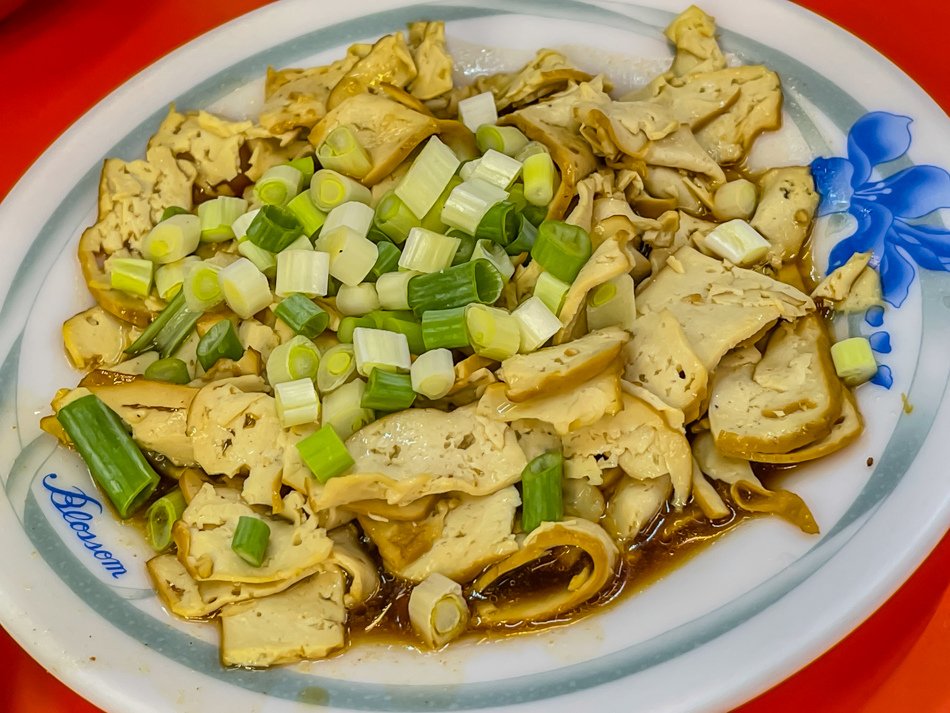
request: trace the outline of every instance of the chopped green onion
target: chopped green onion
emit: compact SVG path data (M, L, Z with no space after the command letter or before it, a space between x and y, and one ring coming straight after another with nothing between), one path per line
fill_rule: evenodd
M871 379L879 370L869 340L864 337L852 337L836 343L831 346L831 354L836 372L841 379L849 386L857 386Z
M413 277L417 276L419 273L408 271L390 272L381 275L376 282L376 287L381 308L389 310L398 310L409 309L408 294L408 286Z
M329 324L329 314L302 293L292 293L279 303L274 310L276 316L289 326L296 335L301 335L311 339L324 332Z
M378 328L385 330L402 334L406 336L409 350L412 355L418 355L422 353L426 350L421 325L410 312L406 318L393 313L387 314L378 325Z
M391 240L398 245L406 240L411 229L420 225L420 219L416 217L406 204L392 191L388 191L380 200L376 207L374 217L374 225Z
M310 339L301 335L297 335L274 348L268 357L266 365L267 380L273 386L280 383L302 379L316 379L321 359L319 350Z
M329 274L347 285L356 285L364 281L378 259L378 249L375 243L346 226L342 226L328 233L321 233L315 244L316 249L329 254Z
M242 257L220 270L218 274L218 280L226 303L241 319L248 319L258 312L270 305L273 300L267 277L247 258Z
M533 352L539 348L549 339L563 327L558 318L544 303L538 296L532 296L521 304L512 312L512 316L518 321L521 341L519 350L523 353Z
M334 170L357 179L362 179L372 170L373 164L370 155L360 142L351 126L347 125L340 125L333 129L325 138L317 149L317 157L324 168Z
M206 261L190 264L185 267L182 291L189 310L196 312L203 312L223 302L224 295L219 282L218 275L221 269L219 265Z
M476 354L499 361L506 359L518 353L521 341L519 323L512 315L502 309L476 304L466 306L465 323L471 345Z
M243 560L252 566L259 567L263 564L269 543L270 533L270 527L261 518L243 515L239 517L238 523L232 536L231 549Z
M177 384L187 384L191 379L187 365L183 360L173 357L165 357L157 360L151 363L145 370L143 375L145 379L165 382Z
M459 247L452 262L452 266L456 266L470 261L476 244L476 238L461 231L457 230L452 230L447 234L451 237L459 239Z
M148 463L128 432L127 427L120 417L95 395L91 394L75 399L59 409L56 415L58 421L85 462L93 479L106 494L122 519L127 518L136 512L149 498L161 479Z
M146 538L150 546L157 552L162 552L168 549L172 543L172 530L174 523L180 519L186 507L184 495L178 487L168 493L151 504L146 512Z
M331 425L327 424L317 431L298 442L296 446L301 458L320 483L325 483L332 478L341 475L354 465L355 461L347 450L343 442Z
M517 255L525 252L530 253L536 241L538 229L522 214L518 219L519 227L517 237L506 246L506 252L510 255Z
M309 423L315 423L319 416L319 401L313 381L309 378L301 378L296 380L281 382L273 385L276 409L281 425L286 428Z
M610 326L619 326L628 331L633 332L636 317L635 294L635 287L633 278L628 274L622 274L596 287L589 293L586 308L587 325L590 330L599 329Z
M749 267L761 262L765 259L772 245L758 231L745 221L740 219L735 219L718 225L703 238L703 245L715 255L736 265L743 267Z
M366 383L359 378L344 384L327 395L324 400L323 405L322 426L330 425L340 438L345 439L361 428L375 419L374 411L361 407L362 398L365 391Z
M310 185L310 194L316 207L325 212L329 212L334 208L346 202L353 201L369 204L372 202L372 194L369 188L365 187L356 180L330 169L321 169L313 175Z
M475 132L483 125L494 125L498 118L494 95L489 91L469 97L458 102L458 111L459 119L470 131Z
M369 281L355 286L341 285L336 298L336 307L342 316L361 316L380 308L380 304L375 285Z
M523 161L522 168L525 198L529 204L536 206L547 206L553 198L557 176L555 166L550 154L541 152L530 156Z
M220 196L198 205L197 213L200 221L200 241L205 242L221 242L234 238L232 223L247 211L247 201L241 198L229 196Z
M553 313L559 314L570 285L557 278L550 273L546 272L542 272L538 277L533 294L538 297Z
M438 649L459 636L467 629L470 618L470 613L460 585L447 577L437 572L432 572L412 588L409 598L408 611L410 623L413 629L429 648Z
M509 194L508 201L514 204L518 212L523 212L525 208L528 204L524 196L524 187L522 182L516 182L508 191Z
M159 264L167 264L180 260L194 252L200 243L201 223L197 216L185 213L173 216L159 223L149 231L143 239L141 245L141 254L147 259Z
M338 388L349 380L356 370L355 354L351 344L339 344L329 349L323 354L318 368L316 381L318 390L322 394L326 394Z
M756 185L745 179L740 178L728 182L720 186L714 194L712 212L717 219L723 221L734 219L740 219L747 220L751 219L755 211L758 199Z
M397 371L408 372L411 364L410 352L406 335L386 330L358 327L353 331L353 342L356 359L357 371L363 376L368 376L372 370L379 368L389 371Z
M416 395L412 388L410 375L387 372L380 369L374 369L369 375L366 388L362 397L361 406L378 411L390 412L403 410L411 407L415 399Z
M503 201L491 207L481 220L476 229L475 237L479 239L486 239L505 247L518 236L521 219L514 204L508 201Z
M301 235L303 228L294 214L284 207L273 205L267 205L262 207L247 228L246 238L259 247L273 253L278 253L289 245Z
M378 328L375 319L371 316L356 317L350 316L346 316L341 319L337 331L337 337L341 343L352 344L354 330L359 327L374 328Z
M355 201L349 201L338 206L329 212L321 231L321 237L325 236L342 227L346 227L362 237L366 237L374 219L374 211L369 205Z
M451 229L443 221L441 215L446 202L454 189L464 181L457 175L453 175L450 179L445 188L429 211L421 220L421 227L435 232L446 233Z
M408 290L408 303L417 316L430 309L456 307L475 302L487 304L492 304L501 296L505 280L489 260L475 259L461 265L449 267L439 272L420 275L409 281Z
M522 530L526 533L531 532L543 522L558 522L563 516L563 498L562 491L563 457L558 451L547 451L530 461L522 472Z
M462 348L470 346L469 338L466 326L465 306L444 309L431 309L424 312L422 316L421 325L423 339L426 350L445 348Z
M314 251L314 247L307 236L301 234L300 236L283 249L281 252L286 252L292 250L302 250L310 252Z
M406 174L394 190L396 194L416 217L421 219L430 211L457 170L460 162L452 150L437 137L432 136L413 162Z
M528 158L539 153L550 153L548 147L537 141L532 140L525 144L523 148L514 155L515 159L523 163Z
M487 239L477 239L471 260L474 261L482 259L491 263L505 281L510 280L514 273L514 267L509 256L503 246L495 242Z
M292 166L285 164L271 167L260 177L254 187L255 194L260 202L265 205L278 205L283 206L299 194L303 186L303 173Z
M309 186L310 181L315 171L315 164L313 156L307 155L308 156L303 156L288 162L288 165L298 170L302 176L302 186L304 185Z
M378 252L377 260L370 272L368 276L368 280L375 281L384 274L394 272L398 269L398 263L402 252L392 243L387 240L376 243Z
M269 277L273 277L276 275L277 257L274 253L260 248L249 240L245 240L238 243L237 248L238 253L252 262L257 269Z
M464 181L468 180L473 177L479 164L480 164L481 158L477 158L465 162L461 165L457 175Z
M546 220L540 225L536 241L531 251L531 257L538 262L543 269L566 283L572 283L577 274L591 256L592 246L588 233L581 227L555 220Z
M240 242L245 242L248 228L253 220L260 211L260 208L255 208L243 214L234 220L231 226L232 231L236 240Z
M418 393L430 399L439 399L446 395L452 388L455 382L455 372L453 359L451 351L445 348L436 348L421 354L413 363L410 370L412 388Z
M462 183L455 188L449 196L441 213L441 220L448 225L474 235L482 219L492 206L507 199L507 192L500 188L480 179L472 179Z
M161 312L132 344L123 351L130 357L135 357L147 351L158 350L160 357L165 358L176 352L194 329L202 311L193 311L189 309L183 291L179 290Z
M546 220L548 211L546 206L538 206L527 204L522 210L522 214L530 223L536 227L538 227Z
M327 214L317 208L313 201L309 191L303 191L287 203L286 208L298 221L302 227L302 231L306 236L311 237L319 231L326 221Z
M397 265L402 269L425 273L434 273L449 267L460 243L459 239L453 238L415 226L410 232Z
M200 338L197 348L197 359L204 370L208 371L221 357L237 361L243 356L244 350L232 323L229 319L222 319L217 322Z
M154 274L154 263L146 259L110 257L105 263L110 276L110 284L111 288L142 297L147 297L151 292Z
M275 291L278 296L284 297L296 293L300 293L310 297L326 296L331 258L326 252L310 250L284 250L276 256L277 265Z
M490 149L479 159L471 177L484 180L493 185L507 191L523 170L521 162L494 149Z
M194 255L190 255L182 259L174 262L159 266L155 271L154 277L155 287L159 297L164 300L168 301L178 292L184 279L185 268L190 264L200 262L200 258Z
M159 221L161 222L165 221L174 216L191 214L191 211L180 206L169 206L164 209Z
M476 132L476 140L479 150L483 153L493 149L509 156L515 156L527 145L529 140L518 128L510 126L504 126L482 125Z

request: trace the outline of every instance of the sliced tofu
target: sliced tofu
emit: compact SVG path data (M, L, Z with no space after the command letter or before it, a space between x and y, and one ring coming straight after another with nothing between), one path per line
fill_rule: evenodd
M667 502L672 494L672 483L669 476L665 475L657 478L639 479L624 477L617 486L607 505L604 527L616 540L623 541L631 539L653 520Z
M760 199L751 224L771 245L769 260L775 265L797 259L806 238L820 198L815 188L810 168L806 166L772 168L759 178Z
M380 586L380 578L376 563L365 550L358 537L356 529L352 524L333 529L327 534L333 542L333 549L327 561L340 567L347 575L348 582L344 599L347 609L363 604L375 595Z
M67 355L73 367L85 371L102 366L107 367L122 361L125 357L123 350L127 348L139 334L139 330L127 322L119 319L97 305L75 315L64 322L62 330L63 340Z
M826 276L815 288L811 293L811 297L816 300L824 300L830 302L839 302L845 299L851 291L852 286L867 266L872 256L871 252L855 253L842 265Z
M741 482L749 482L761 487L759 479L755 475L748 460L723 454L717 448L711 432L705 431L696 435L692 442L692 450L695 461L701 472L712 479L724 482L731 485Z

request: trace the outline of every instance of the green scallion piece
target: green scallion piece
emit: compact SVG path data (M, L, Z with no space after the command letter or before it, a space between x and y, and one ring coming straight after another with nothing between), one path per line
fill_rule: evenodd
M459 239L460 243L452 262L452 266L463 264L470 260L476 244L476 238L459 230L451 230L446 234L450 237L454 237Z
M90 395L73 400L58 411L57 419L86 464L93 479L105 493L122 519L128 518L144 505L154 491L160 480L159 476L148 463L128 432L127 427L120 417L95 395Z
M439 272L420 275L410 280L408 287L408 301L415 314L420 315L429 310L462 306L472 303L492 304L499 298L504 287L504 279L490 261L479 259L445 269Z
M332 425L327 424L314 433L298 442L296 446L301 458L320 483L326 483L329 479L341 475L354 465L355 461L334 429Z
M476 140L479 150L484 153L491 149L495 150L512 157L527 145L529 140L520 129L510 126L498 126L491 124L483 124L476 130Z
M378 328L389 331L400 333L406 336L410 353L414 355L419 355L426 351L422 330L420 322L410 313L406 316L402 316L397 313L386 317L378 324Z
M220 358L226 358L236 361L243 356L244 350L232 323L229 319L221 319L212 326L200 339L197 346L197 358L203 369L207 372Z
M453 175L449 180L446 186L436 200L432 207L421 220L421 227L434 232L445 233L448 227L441 218L442 212L446 202L454 189L458 186L462 184L463 181L459 175Z
M159 222L162 222L176 215L192 214L189 210L179 206L169 206L164 209Z
M298 170L302 176L302 185L308 186L315 171L315 164L313 156L307 155L298 158L288 162L288 165Z
M376 262L365 279L368 281L376 281L382 275L391 272L395 272L398 268L398 263L401 256L401 251L392 243L389 240L377 242L378 256Z
M301 335L312 339L325 331L329 323L329 316L327 312L318 306L310 299L299 293L295 293L282 300L274 309L276 316L286 323L296 335Z
M539 263L543 269L564 282L571 283L592 254L592 246L588 233L583 228L555 220L546 220L540 225L535 243L531 251L531 257Z
M412 212L402 199L392 190L383 195L376 207L374 215L374 226L385 235L388 239L397 244L403 243L408 236L411 229L420 226L421 222Z
M473 262L481 259L489 261L506 282L513 276L515 269L510 257L503 246L490 240L484 239L476 240L476 244L471 259Z
M183 360L173 357L167 357L156 360L145 369L144 376L148 380L160 381L177 384L187 384L191 379L187 365Z
M412 388L410 375L388 372L381 369L374 369L369 375L366 388L361 399L361 407L370 409L389 412L403 410L411 407L415 399L416 395Z
M147 351L158 351L162 359L176 352L192 332L202 313L188 310L183 291L179 290L162 311L133 343L124 352L130 357L135 357Z
M436 310L428 310L422 314L421 327L424 346L427 351L439 348L462 348L470 346L465 317L465 306Z
M300 222L294 214L285 207L274 205L264 205L247 228L247 239L259 247L273 253L277 253L284 249L300 236L304 230Z
M522 530L527 534L544 522L556 522L562 519L563 513L562 479L563 469L563 456L558 451L548 451L531 460L524 469L521 476L522 488Z
M154 277L154 264L151 260L134 258L123 258L111 257L105 263L110 276L110 284L111 288L142 297L146 297L150 294Z
M536 227L540 226L545 221L547 217L548 210L546 206L538 206L527 204L522 210L522 214L530 223Z
M517 238L520 225L520 217L516 209L515 204L509 201L503 201L492 206L482 218L476 229L475 235L476 239L488 239L504 247Z
M146 512L146 538L151 547L157 552L163 552L172 545L172 529L175 522L180 519L186 507L184 495L180 489L176 488L152 503Z
M526 252L530 253L536 241L538 231L537 227L533 224L522 214L519 218L519 229L516 238L507 245L505 249L508 254L514 256Z
M286 208L297 219L301 226L303 234L309 237L313 237L321 228L324 224L328 215L316 207L310 195L309 191L304 191L296 196L287 203Z
M270 538L270 528L264 520L253 516L240 516L239 520L232 537L231 548L242 560L255 567L260 567L264 562Z
M200 221L200 242L221 242L232 239L235 235L231 224L247 211L247 201L242 198L230 196L220 196L200 204L196 210Z
M353 332L357 327L376 328L376 324L372 317L364 316L362 317L348 316L341 319L337 332L337 337L341 343L352 344L353 340Z

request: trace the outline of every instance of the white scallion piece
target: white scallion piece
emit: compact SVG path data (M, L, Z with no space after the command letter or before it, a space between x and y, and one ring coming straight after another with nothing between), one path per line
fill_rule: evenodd
M341 226L327 234L322 233L314 245L317 251L329 254L329 274L347 285L357 285L364 280L378 259L378 249L375 243L346 226Z
M325 213L340 205L349 201L355 201L368 204L372 204L372 192L356 180L330 169L322 169L315 172L310 183L310 194L316 207Z
M318 367L316 381L319 392L324 395L335 390L347 382L356 373L356 366L354 350L352 344L339 344L330 348L323 354Z
M196 312L203 312L219 304L225 299L218 278L220 266L208 261L200 261L185 266L182 288L186 304L189 310Z
M267 278L249 259L242 257L220 270L218 278L226 303L235 313L243 319L247 319L271 304L273 298Z
M596 287L588 293L586 311L588 328L592 330L613 326L618 326L628 331L633 331L636 317L635 292L635 284L633 278L628 274L622 274Z
M493 125L497 122L498 116L493 92L484 92L477 95L459 101L458 106L459 119L471 132L476 132L480 126L487 124Z
M506 282L513 276L515 269L508 254L502 246L488 239L482 239L477 241L471 256L470 260L481 259L486 259L495 267L502 276Z
M349 201L338 206L330 211L321 229L321 235L327 235L341 227L347 227L360 236L366 237L373 222L374 210L367 204L354 201Z
M283 249L281 252L288 250L302 250L311 251L314 249L312 244L307 236L301 235Z
M513 126L482 125L476 132L476 142L479 150L484 153L490 149L499 151L509 156L516 156L530 141L521 130Z
M205 242L221 242L232 239L234 235L232 228L232 223L246 212L248 206L247 201L241 198L226 196L221 196L198 205L197 212L201 228L200 241Z
M386 371L407 373L411 365L411 360L407 337L403 334L386 330L358 327L353 330L353 343L356 360L357 370L361 376L368 377L373 368L380 368Z
M522 163L529 157L539 153L549 153L549 149L543 144L537 141L528 141L514 156L515 159Z
M747 222L738 218L719 225L710 232L703 240L704 246L719 257L741 267L748 267L762 262L766 257L770 249L770 243Z
M523 170L521 162L500 152L490 148L479 160L472 174L472 178L482 179L489 183L507 191Z
M245 241L248 227L260 211L260 208L255 208L243 214L234 220L231 226L234 237L239 241Z
M512 312L512 316L518 321L521 339L520 352L525 353L534 352L563 327L558 318L544 303L538 296L532 296L521 304Z
M238 253L249 260L263 273L269 277L274 277L276 273L277 259L275 254L258 246L249 240L245 240L238 243L237 248Z
M481 160L479 157L462 164L458 172L459 177L464 181L468 180L472 178Z
M267 359L266 367L267 382L273 386L282 383L306 378L312 380L316 380L321 362L319 350L311 340L301 335L297 335L273 349Z
M569 284L547 272L542 272L537 281L535 287L533 294L541 299L548 308L555 314L559 314L560 310L570 286Z
M422 273L429 273L438 272L450 266L455 255L461 243L460 239L448 236L419 227L413 227L410 231L398 263L399 268Z
M457 170L460 163L454 152L437 137L433 136L428 141L394 190L395 194L402 200L413 214L421 221L436 202Z
M319 417L320 403L313 381L307 377L274 385L274 392L276 409L282 426L287 428L308 423L315 423Z
M421 273L410 271L399 271L382 274L376 282L376 288L381 308L388 310L409 310L408 295L408 284L411 279Z
M147 297L150 293L152 288L154 275L154 262L145 259L111 257L106 260L105 266L110 276L110 286L114 289L142 297Z
M837 375L849 386L857 386L873 378L879 369L868 339L864 337L852 337L836 343L831 346L831 354Z
M328 288L328 280L330 265L330 257L327 253L311 250L284 250L276 255L276 284L275 291L278 296L283 297L299 292L309 297L325 296Z
M500 362L518 353L521 342L519 321L506 311L502 309L479 304L469 304L465 310L465 321L472 348L477 354Z
M160 298L167 301L171 299L181 286L184 279L185 268L190 264L197 263L201 261L197 256L190 255L182 259L174 262L159 266L155 271L154 280L156 290Z
M336 307L342 316L362 316L381 307L376 287L373 283L361 283L355 286L341 285L336 296Z
M758 199L756 185L746 179L740 178L726 183L719 187L713 197L713 214L719 220L724 221L734 219L750 220L754 213Z
M411 383L414 391L430 399L438 399L446 395L452 388L455 382L455 373L453 357L449 349L439 348L422 353L412 364L410 370Z
M322 425L331 425L339 437L344 441L361 428L375 419L375 414L371 409L363 408L361 404L366 387L366 382L360 379L356 379L340 386L324 397L323 402Z
M434 649L440 648L463 633L467 628L470 614L459 584L439 573L432 573L414 587L410 595L408 609L411 624L416 632L427 645Z
M143 239L141 245L141 252L143 257L157 264L162 265L178 261L194 252L200 243L201 225L200 219L196 215L188 214L178 214L158 223Z
M537 206L547 206L553 198L557 176L555 166L549 153L540 152L525 158L522 164L522 172L525 198L528 203Z
M254 185L254 191L261 204L285 205L300 192L303 186L303 174L298 169L286 164L280 164L267 169Z
M492 206L508 198L508 192L481 179L471 179L460 184L451 192L441 212L441 221L447 225L461 230L473 236L481 220Z

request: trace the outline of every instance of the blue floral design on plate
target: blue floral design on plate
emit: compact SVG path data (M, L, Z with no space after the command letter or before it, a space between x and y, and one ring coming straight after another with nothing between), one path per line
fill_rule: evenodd
M817 158L810 165L821 200L818 211L819 216L846 212L855 218L856 228L853 234L837 243L830 253L828 272L840 267L856 252L872 252L871 266L879 270L883 299L897 309L902 305L916 276L916 267L950 272L950 232L945 228L922 224L921 220L938 209L950 207L950 174L944 168L928 165L916 165L878 177L883 173L878 167L904 156L911 146L910 118L885 112L872 112L863 116L851 127L847 142L847 157ZM880 354L891 351L888 332L877 332L872 344ZM882 365L873 381L889 389L893 380L890 368ZM878 328L884 323L881 308L872 308L866 317L867 323Z

